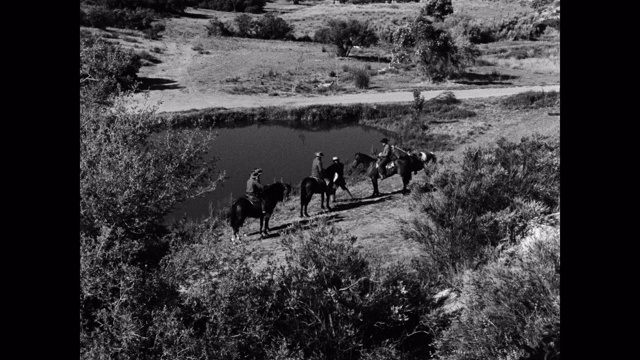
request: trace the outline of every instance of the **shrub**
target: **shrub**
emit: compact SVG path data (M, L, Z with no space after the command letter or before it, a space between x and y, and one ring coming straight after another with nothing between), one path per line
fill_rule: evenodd
M289 39L293 38L293 34L294 28L281 18L276 16L271 13L267 13L255 22L255 37L261 39Z
M370 75L368 71L366 69L362 68L357 68L359 69L353 69L351 72L353 73L354 83L357 89L366 89L369 87L370 81Z
M542 91L538 92L534 91L530 91L522 93L516 94L507 97L501 101L501 105L509 109L532 109L556 106L559 106L560 98L560 93L555 91L546 92Z
M423 196L420 208L434 223L418 218L413 221L406 235L427 246L434 265L443 273L471 267L485 259L487 249L497 246L501 240L515 241L526 229L528 220L549 213L559 205L559 143L536 134L532 138L525 137L518 143L512 143L500 138L495 149L473 148L465 151L460 172L448 168L435 175L433 180L443 197Z
M213 16L209 22L205 27L208 36L229 36L233 34L232 30L228 29L227 25L216 16Z
M86 26L93 27L101 29L105 29L107 26L111 26L113 23L113 13L104 7L99 6L95 6L87 9L84 18L85 23L80 23Z
M427 78L436 83L443 82L447 79L456 75L463 71L465 67L461 54L458 52L458 48L449 33L445 30L434 27L430 24L423 22L418 23L414 31L416 34L416 49L415 53L419 64L421 73Z
M343 19L329 19L324 27L318 30L314 35L314 41L328 44L332 44L336 46L336 54L341 57L348 56L353 46L359 46L366 47L378 43L378 37L368 22L361 22L355 19L341 20Z
M80 86L83 94L90 97L93 101L97 101L103 103L109 101L112 93L121 90L128 90L133 88L137 79L137 73L141 66L139 58L131 51L125 51L118 45L113 45L102 39L97 36L90 35L88 36L81 36L80 47Z
M212 137L189 131L169 131L162 136L152 137L156 121L152 109L132 110L122 98L117 98L111 106L84 100L80 108L80 290L79 294L80 314L80 353L82 358L133 358L160 357L163 352L157 343L146 339L162 339L166 335L156 332L158 324L152 320L160 313L164 322L170 322L181 316L180 310L173 307L178 299L177 285L163 276L163 260L169 252L168 228L163 219L176 204L197 193L205 193L214 189L217 181L213 173L215 160L204 160ZM168 316L166 308L173 308L173 319Z
M442 21L447 16L453 13L453 8L451 0L428 0L423 8L421 8L420 15L426 15L433 16L437 20Z
M464 306L448 328L441 333L436 342L436 358L453 360L474 358L479 359L505 359L510 358L527 359L560 359L560 238L558 232L551 232L543 237L534 238L525 249L522 245L516 248L509 249L496 261L477 271L468 273L464 278L460 299Z

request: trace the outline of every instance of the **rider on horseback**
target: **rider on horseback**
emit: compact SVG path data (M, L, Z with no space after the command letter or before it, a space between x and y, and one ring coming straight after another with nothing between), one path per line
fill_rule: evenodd
M327 186L323 178L324 176L324 169L322 163L323 152L316 152L315 154L315 158L313 159L311 173L311 177L313 177L323 189Z
M262 169L256 167L252 172L247 182L246 195L250 202L255 205L259 204L263 214L266 213L265 203L262 197L262 192L264 188L260 181L260 176L262 172Z
M386 166L391 160L392 150L393 146L388 143L389 140L387 138L383 138L380 142L384 144L382 152L378 154L378 171L381 179L385 179L387 177L386 170Z

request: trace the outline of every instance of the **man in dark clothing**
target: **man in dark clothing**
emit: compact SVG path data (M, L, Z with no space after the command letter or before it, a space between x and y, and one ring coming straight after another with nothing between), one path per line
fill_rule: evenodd
M259 204L263 214L266 213L265 203L262 197L262 192L264 188L260 181L260 176L263 171L259 168L255 168L252 172L247 182L246 196L254 206Z
M311 176L311 177L315 178L318 183L322 188L324 192L324 190L326 186L326 184L323 178L324 178L324 169L322 163L323 152L316 152L315 157L312 163Z
M392 149L393 147L387 142L390 141L386 138L384 138L379 142L383 143L383 148L382 152L378 154L378 171L381 179L385 179L387 177L386 170L386 165L391 161Z
M330 179L329 187L333 190L333 202L335 202L335 193L338 187L346 191L352 200L354 199L353 195L351 194L349 190L346 186L346 182L344 178L344 164L340 162L339 158L335 155L332 159L334 163L326 169L328 173L335 173L333 179ZM335 185L335 188L332 186Z

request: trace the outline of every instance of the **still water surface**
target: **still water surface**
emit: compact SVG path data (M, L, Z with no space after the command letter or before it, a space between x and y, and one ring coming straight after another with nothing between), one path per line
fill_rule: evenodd
M330 166L332 156L338 156L343 163L351 165L356 152L369 153L372 147L381 149L380 139L386 135L375 129L358 125L327 130L313 131L274 125L253 125L248 127L214 129L220 135L212 141L209 156L219 158L215 168L220 171L225 170L228 179L212 193L188 201L180 206L168 217L168 221L183 216L194 220L208 216L210 203L213 207L228 207L232 200L244 195L247 180L252 170L257 167L262 168L263 172L261 179L263 185L270 184L281 179L295 187L299 185L300 181L311 174L311 166L315 151L324 152L323 167Z

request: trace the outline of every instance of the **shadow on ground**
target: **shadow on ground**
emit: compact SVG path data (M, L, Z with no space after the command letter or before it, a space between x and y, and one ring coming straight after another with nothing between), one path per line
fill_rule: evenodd
M390 59L386 57L371 56L359 55L350 55L349 58L350 58L366 62L386 63L390 63Z
M518 76L494 73L486 74L480 74L468 72L465 72L458 76L454 83L469 85L490 85L494 84L507 85L512 85L513 83L504 80L512 80L518 78Z
M331 211L324 210L314 214L309 217L299 218L292 221L283 223L277 226L271 227L269 236L259 239L270 238L281 237L281 233L291 227L301 230L308 230L317 225L317 220L322 219L324 223L330 224L339 222L344 220L345 216L341 214L346 211L361 207L391 200L393 194L401 193L401 190L395 192L381 195L376 197L362 198L357 198L354 200L344 200L333 203ZM247 236L252 236L259 235L259 230L244 234Z
M175 80L161 78L157 78L139 77L138 79L140 82L139 88L138 86L139 91L154 90L179 89L184 88L184 86L180 86Z

